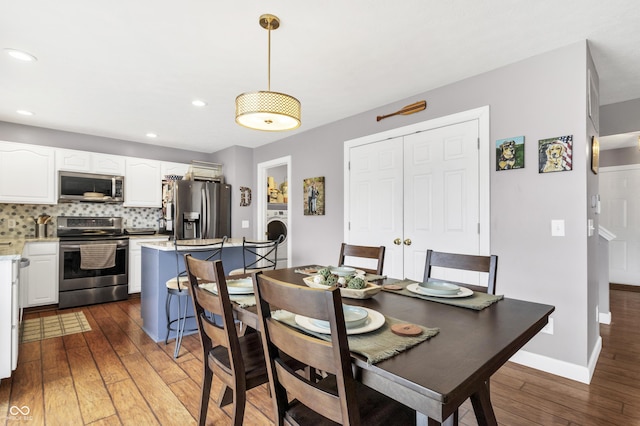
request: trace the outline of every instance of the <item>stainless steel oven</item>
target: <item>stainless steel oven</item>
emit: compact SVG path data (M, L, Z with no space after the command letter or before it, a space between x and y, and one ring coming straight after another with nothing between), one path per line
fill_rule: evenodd
M122 218L114 217L58 217L58 236L60 240L59 263L59 309L127 299L128 295L128 237L123 235ZM88 256L87 252L93 254L92 262L98 262L92 265L82 256ZM107 258L111 261L103 262Z

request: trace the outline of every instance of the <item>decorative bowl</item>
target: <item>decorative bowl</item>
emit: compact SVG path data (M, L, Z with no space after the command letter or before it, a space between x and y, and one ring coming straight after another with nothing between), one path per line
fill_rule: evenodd
M345 322L345 325L347 329L357 328L365 324L368 318L368 311L362 308L343 304L343 310ZM316 319L312 319L311 322L320 327L329 329L330 327L329 321L320 320Z
M435 294L450 295L457 294L461 288L457 285L453 284L444 282L432 281L427 282L419 283L419 286L426 289L430 292Z
M356 271L355 268L344 266L340 266L342 267L330 267L330 272L333 274L340 276L345 276L343 277L355 275Z
M355 289L342 287L340 288L341 296L346 298L361 299L367 299L372 297L381 291L382 287L367 281L365 288L361 289ZM330 287L324 284L316 283L314 280L315 276L308 276L303 278L303 280L308 287L317 288L322 288L326 289Z

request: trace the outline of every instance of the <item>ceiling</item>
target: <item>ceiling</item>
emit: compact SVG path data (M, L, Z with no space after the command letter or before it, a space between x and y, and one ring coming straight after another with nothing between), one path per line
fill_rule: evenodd
M13 48L24 50L38 57L36 62L19 62L0 51L0 120L209 153L234 145L255 147L396 101L588 38L600 80L601 105L640 98L640 8L634 0L485 0L401 0L329 0L314 2L291 0L202 1L134 0L91 1L83 0L22 0L1 2L0 11L0 49ZM271 62L271 89L297 97L302 102L302 126L292 133L259 132L238 126L234 121L235 96L247 91L267 90L267 32L258 25L258 17L266 12L278 15L282 25L272 35ZM208 102L204 108L191 105L194 98ZM15 110L31 110L32 116L20 116ZM150 131L159 135L154 140L144 136Z

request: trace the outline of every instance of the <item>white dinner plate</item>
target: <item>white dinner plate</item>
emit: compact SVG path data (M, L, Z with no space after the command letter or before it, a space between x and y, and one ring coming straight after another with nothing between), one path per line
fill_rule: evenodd
M385 324L385 319L384 315L374 310L367 308L362 308L368 311L368 316L366 321L362 326L354 328L347 329L347 335L362 334L377 330ZM298 325L307 330L323 334L330 334L330 330L324 327L320 327L312 323L314 319L300 315L295 315L295 321Z
M473 291L462 286L457 294L445 294L435 293L431 292L428 288L422 287L418 283L414 283L407 286L407 290L420 295L428 296L432 297L449 298L457 298L468 297L473 295Z
M254 292L252 278L248 277L249 278L235 279L227 280L227 285L229 295L234 295L253 294ZM206 287L207 289L217 295L217 287L215 283L211 283L211 285Z

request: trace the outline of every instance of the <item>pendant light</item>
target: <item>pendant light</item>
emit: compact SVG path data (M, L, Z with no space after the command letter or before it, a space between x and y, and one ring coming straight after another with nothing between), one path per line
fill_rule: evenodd
M270 14L263 14L259 20L259 25L268 31L268 91L262 91L243 93L236 98L236 122L242 126L257 130L270 131L284 131L298 128L301 123L300 117L301 105L297 99L284 93L270 91L270 67L271 45L271 31L280 27L280 19Z

